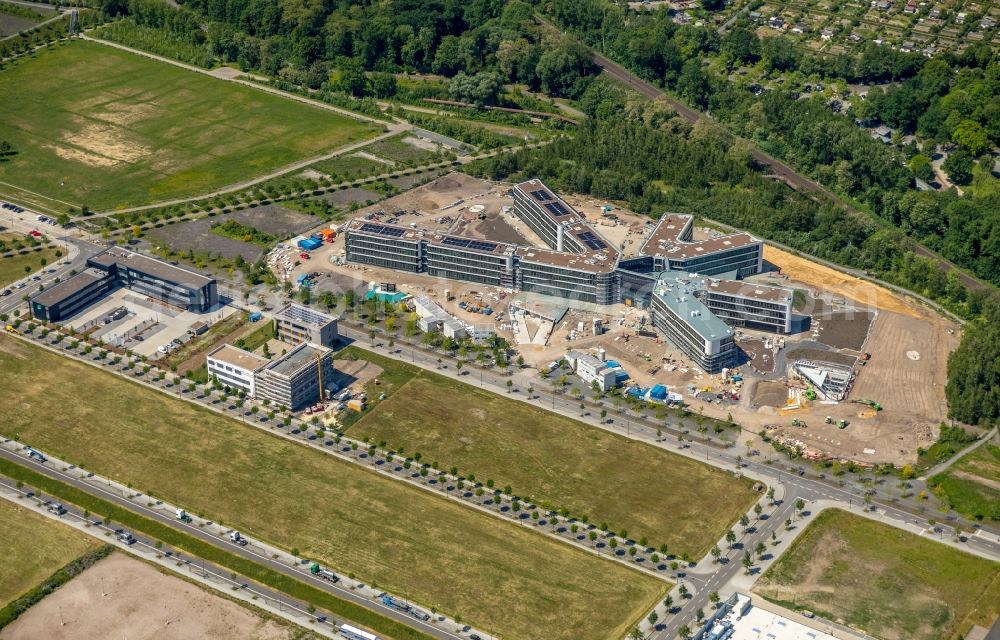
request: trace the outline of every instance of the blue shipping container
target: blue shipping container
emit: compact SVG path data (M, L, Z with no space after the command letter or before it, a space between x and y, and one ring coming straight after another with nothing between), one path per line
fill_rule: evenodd
M322 245L322 241L314 238L306 238L299 241L298 244L299 247L305 250L310 251L320 247Z

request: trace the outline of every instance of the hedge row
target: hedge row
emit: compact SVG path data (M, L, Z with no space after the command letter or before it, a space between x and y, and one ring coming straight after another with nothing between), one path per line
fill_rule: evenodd
M8 625L45 597L94 564L109 555L115 548L111 545L103 545L99 548L87 552L60 569L40 584L7 605L0 610L0 630Z

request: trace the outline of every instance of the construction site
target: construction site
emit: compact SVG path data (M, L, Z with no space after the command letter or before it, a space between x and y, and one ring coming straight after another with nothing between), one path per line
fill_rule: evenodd
M742 424L751 449L764 449L757 436L762 430L777 441L800 449L806 459L849 459L861 463L910 462L937 438L938 425L946 418L945 385L947 357L960 341L959 326L914 300L864 280L765 244L761 269L740 278L741 288L787 291L793 299L789 331L775 332L729 323L735 356L722 370L708 374L691 356L655 327L649 307L638 303L598 304L527 291L518 287L471 282L348 260L344 237L351 232L347 224L327 229L303 258L294 245L271 264L280 277L301 286L303 274L316 290L347 291L407 304L420 315L422 326L473 339L495 334L505 339L530 368L541 372L571 351L600 357L618 369L616 391L656 402L671 397L694 413ZM477 240L501 257L506 242L515 247L552 247L515 210L512 184L493 183L456 172L358 211L354 224L390 230L403 242L411 235L445 234L475 248ZM641 260L659 226L656 221L621 208L619 204L563 194L560 200L615 251L620 264ZM692 226L686 243L727 243L732 236L699 221ZM413 305L417 297L431 304Z

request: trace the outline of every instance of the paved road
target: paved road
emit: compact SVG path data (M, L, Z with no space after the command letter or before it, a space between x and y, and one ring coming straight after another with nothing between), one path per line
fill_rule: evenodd
M73 475L34 460L0 448L0 456L47 476L122 507L150 519L155 520L226 551L306 583L342 599L364 607L442 640L458 640L462 637L389 608L379 602L373 601L348 588L319 579L304 571L291 567L286 563L276 561L267 555L255 552L252 548L234 544L207 531L197 525L181 522L157 510L127 499L118 493L84 481ZM271 599L279 599L279 592L254 583L256 589L266 592ZM227 575L232 571L208 563L199 558L198 563ZM12 483L9 479L0 477L0 481L9 487ZM137 538L141 536L140 532L132 531ZM288 603L288 596L281 596ZM304 609L308 607L294 603Z
M977 449L984 444L991 441L997 434L1000 427L994 427L985 435L944 462L937 465L926 471L920 479L922 480L943 472L952 466L953 464L966 455Z
M0 39L0 42L18 37L22 33L27 33L31 31L36 30L50 23L63 19L64 15L63 11L67 9L60 8L55 14L54 16L43 21L32 25L28 28L22 31ZM16 2L16 4L20 4L24 6L33 7L39 6L34 3ZM14 0L7 0L12 2Z

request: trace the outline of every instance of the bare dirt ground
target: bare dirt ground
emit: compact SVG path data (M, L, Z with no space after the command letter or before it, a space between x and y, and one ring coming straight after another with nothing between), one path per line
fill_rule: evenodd
M957 333L949 334L950 323L928 319L920 320L894 313L883 313L874 325L867 348L873 353L872 359L858 374L852 397L870 399L880 402L885 412L913 415L914 425L929 421L935 424L945 418L947 410L944 391L948 355L956 348L960 339Z
M739 346L746 355L749 360L749 366L758 373L765 374L773 373L775 364L773 354L771 349L766 349L763 340L755 339L739 341Z
M788 397L788 391L784 383L780 382L759 381L756 384L752 397L752 406L756 408L764 406L777 407L781 407L785 405Z
M364 360L348 360L335 360L333 364L336 372L335 381L340 388L352 387L361 388L368 382L381 374L383 369L377 365Z
M926 317L929 313L919 306L909 301L902 296L884 288L794 255L766 244L763 259L780 268L783 273L792 274L795 279L841 295L865 307L878 308L914 317Z
M260 617L252 610L213 594L181 579L161 572L144 562L119 553L114 553L81 574L33 607L0 633L2 640L80 640L92 638L128 638L132 640L187 640L193 638L211 638L215 640L282 640L295 637L291 627Z
M813 318L813 328L818 329L822 342L837 349L849 349L855 351L860 351L868 335L870 326L875 317L875 312L865 311L844 310L830 313L823 319Z
M325 194L322 198L332 204L337 205L359 203L363 203L370 200L374 201L379 199L380 195L376 192L357 187L352 187L336 191Z
M255 228L265 233L279 237L296 234L316 225L319 221L310 216L275 205L269 205L165 226L148 232L154 244L161 243L180 253L191 250L197 253L220 255L228 259L234 259L239 255L249 262L257 261L263 253L261 246L217 234L212 231L212 226L232 219L242 225Z

